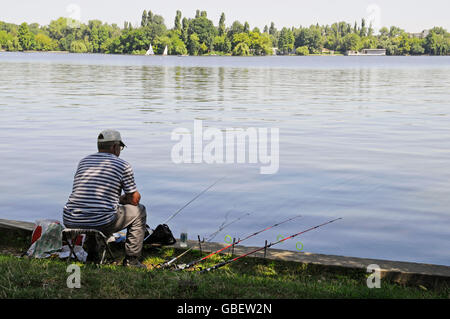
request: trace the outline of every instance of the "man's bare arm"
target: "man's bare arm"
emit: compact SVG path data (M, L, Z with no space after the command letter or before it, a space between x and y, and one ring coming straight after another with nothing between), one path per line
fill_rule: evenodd
M140 193L137 191L132 193L122 195L119 200L119 203L123 205L129 204L132 205L136 206L139 204L141 197Z

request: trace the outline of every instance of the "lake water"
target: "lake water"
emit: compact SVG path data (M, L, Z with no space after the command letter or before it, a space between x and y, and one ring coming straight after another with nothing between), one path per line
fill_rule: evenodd
M143 204L148 207L148 223L153 227L162 222L197 194L222 176L226 178L200 197L168 223L177 238L184 230L191 239L211 235L221 224L248 212L252 214L219 233L213 240L223 242L226 236L241 238L250 233L297 214L304 217L270 230L243 243L254 246L264 245L264 240L272 241L337 217L344 218L274 247L296 251L299 240L307 252L441 264L450 265L450 57L172 57L160 57L0 52L0 218L33 221L44 218L62 219L62 209L71 191L74 171L80 158L96 151L96 135L105 128L114 128L120 131L127 147L120 156L132 164ZM260 174L261 163L227 164L185 163L175 164L170 156L176 142L170 139L172 131L180 127L193 131L195 119L203 121L204 128L269 128L279 128L279 171L274 174Z

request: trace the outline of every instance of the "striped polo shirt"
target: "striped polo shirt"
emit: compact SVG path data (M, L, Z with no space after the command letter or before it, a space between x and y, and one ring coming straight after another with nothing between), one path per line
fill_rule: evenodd
M126 193L132 193L137 191L132 168L129 163L113 154L100 152L87 156L80 161L74 178L73 189L68 201L64 207L63 214L63 221L66 227L96 227L108 224L114 220L116 216L116 212L119 206L119 198L122 190Z

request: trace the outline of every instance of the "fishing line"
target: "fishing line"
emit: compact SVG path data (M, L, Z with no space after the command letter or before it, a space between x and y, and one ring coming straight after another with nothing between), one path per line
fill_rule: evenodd
M181 270L189 268L219 253L224 250L225 250L234 245L236 245L250 238L270 229L273 228L297 218L301 217L301 215L298 215L282 221L260 230L254 233L250 234L246 237L244 239L240 239L236 242L228 245L214 252L213 252L206 256L197 260L195 260L185 265L183 265L176 269L177 270Z
M171 220L178 214L186 207L203 194L215 185L220 181L224 179L226 177L221 177L208 187L198 194L183 206L174 213L164 222L161 224L166 224Z
M260 248L254 250L234 258L217 264L213 266L200 271L200 273L203 273L211 271L217 269L233 262L247 256L268 248L282 242L295 237L312 230L333 222L343 218L337 218L332 220L316 226L310 228L292 235Z
M218 233L227 227L240 220L246 216L248 216L252 213L244 213L246 214L240 216L227 224L225 224L225 222L221 224L217 231L216 231L210 235L206 241L208 242L212 240ZM155 267L165 267L169 266L174 262L183 256L194 248L195 247L191 247L179 255L169 261L156 265Z

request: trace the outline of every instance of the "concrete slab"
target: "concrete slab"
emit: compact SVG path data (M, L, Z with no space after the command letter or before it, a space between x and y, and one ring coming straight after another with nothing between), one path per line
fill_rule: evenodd
M366 272L368 266L374 264L380 266L381 277L398 283L412 285L422 285L432 287L446 285L450 286L450 266L419 263L395 261L366 258L361 258L344 256L317 254L306 252L300 252L268 248L266 254L266 258L272 260L280 260L297 262L307 264L312 264L327 268L339 267L362 270ZM216 251L228 245L220 243L205 243L201 243L203 252L211 252ZM252 251L260 247L235 246L234 251L234 255L238 256ZM188 247L194 246L198 250L198 241L187 240ZM247 257L264 257L264 249ZM222 253L231 253L230 248ZM174 247L180 247L178 240Z
M0 228L20 229L26 230L33 231L34 227L34 223L30 222L18 221L4 219L0 219Z
M419 263L352 257L309 253L284 250L270 248L267 249L266 258L270 260L280 260L297 262L307 264L312 264L327 268L340 267L367 271L367 266L374 264L379 266L381 270L381 278L385 278L395 282L411 285L423 285L435 287L435 286L450 285L450 267L445 265L439 265ZM0 219L0 228L17 228L27 230L31 232L34 228L34 223L19 221ZM228 245L224 243L205 242L201 244L203 252L214 252ZM234 251L234 256L243 255L260 247L235 246ZM187 240L187 245L198 250L198 241ZM264 258L264 250L248 256ZM181 248L179 238L176 244L172 247ZM225 253L231 253L230 248L222 252Z

